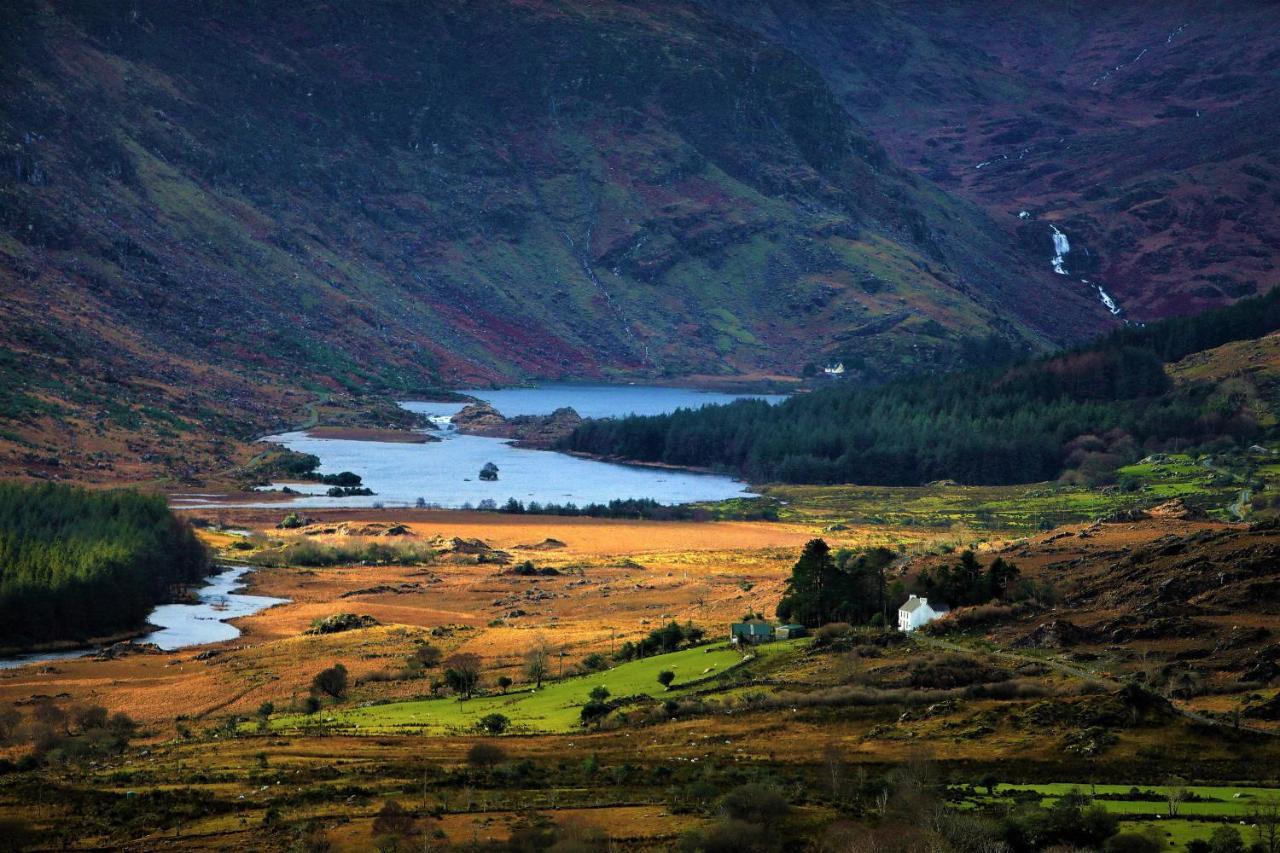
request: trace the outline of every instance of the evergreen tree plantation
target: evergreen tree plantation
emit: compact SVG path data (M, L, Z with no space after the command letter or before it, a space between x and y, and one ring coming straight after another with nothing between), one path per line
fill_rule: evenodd
M0 644L15 645L58 639L82 639L138 627L151 608L179 587L196 583L209 572L209 557L187 522L172 515L163 496L123 490L94 491L59 485L34 485L0 482Z

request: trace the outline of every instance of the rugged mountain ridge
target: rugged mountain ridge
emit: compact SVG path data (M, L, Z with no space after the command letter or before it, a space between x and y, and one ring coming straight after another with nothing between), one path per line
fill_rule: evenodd
M847 355L872 372L946 367L968 343L992 334L1015 346L1041 348L1094 333L1109 319L1083 289L1066 289L973 205L896 166L811 68L790 52L693 4L559 3L140 3L129 5L19 0L3 10L0 207L7 411L14 419L93 420L102 410L153 424L152 408L204 427L222 419L259 430L280 422L280 388L342 394L525 377L797 372L803 364Z

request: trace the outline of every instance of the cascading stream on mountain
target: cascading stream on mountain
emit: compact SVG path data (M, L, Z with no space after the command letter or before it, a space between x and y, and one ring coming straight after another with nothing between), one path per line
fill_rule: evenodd
M1063 232L1050 222L1054 251L1051 261L1054 272L1064 276L1069 274L1065 266L1066 257L1071 251L1069 239ZM1118 316L1122 313L1122 309L1115 300L1103 287L1084 278L1080 278L1081 282L1091 286L1097 291L1099 299L1111 314Z

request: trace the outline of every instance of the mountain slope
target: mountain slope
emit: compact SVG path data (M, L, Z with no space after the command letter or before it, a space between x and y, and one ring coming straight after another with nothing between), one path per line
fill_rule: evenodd
M689 4L650 9L619 3L158 3L114 5L23 0L4 9L0 121L6 167L0 175L0 270L5 282L0 337L8 354L9 414L29 417L34 401L86 419L109 398L150 423L144 408L177 409L206 425L221 417L261 429L279 421L280 389L408 392L440 384L532 377L796 371L804 364L849 354L875 372L948 366L966 341L995 334L1020 346L1040 348L1094 333L1110 320L1084 288L1067 289L974 206L895 166L811 69L790 53Z
M1055 255L1053 227L1067 235L1071 251L1063 265L1070 281L1101 288L1129 318L1144 321L1193 312L1267 290L1280 282L1274 259L1280 246L1280 155L1274 131L1280 119L1280 57L1275 42L1280 13L1274 4L1169 2L1024 4L1000 0L977 5L926 2L865 3L842 0L706 0L703 5L792 50L820 71L850 112L872 129L894 160L985 207L1004 230L1049 264Z

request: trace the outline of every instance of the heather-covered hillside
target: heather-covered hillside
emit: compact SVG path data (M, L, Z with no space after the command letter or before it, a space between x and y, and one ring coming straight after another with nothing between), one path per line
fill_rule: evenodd
M156 411L175 413L198 431L264 428L280 422L280 389L416 391L434 385L500 378L798 372L804 364L850 354L873 373L948 366L969 342L990 335L1035 349L1094 333L1112 321L1084 285L1066 286L981 211L898 167L814 70L790 52L689 3L656 8L620 3L143 3L129 5L21 0L3 9L0 130L6 166L0 174L5 413L16 422L49 417L28 454L68 449L50 438L67 420L132 420L166 429Z
M845 0L703 0L703 5L787 47L820 72L847 109L869 128L896 162L985 208L1002 229L1048 265L1055 255L1053 227L1064 233L1071 248L1062 266L1071 282L1101 288L1125 318L1146 322L1175 314L1188 314L1268 290L1280 281L1274 260L1280 245L1280 157L1275 130L1280 123L1280 15L1274 3L1246 0L1209 4L1190 1L1022 3L1003 0L982 3L856 2Z

